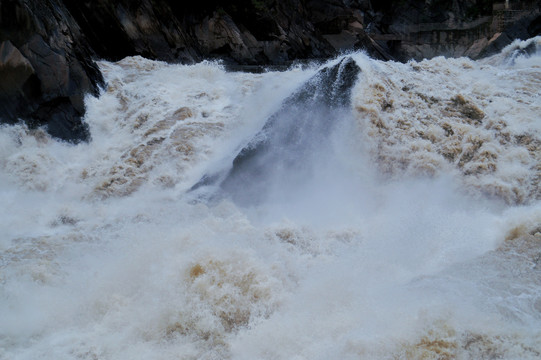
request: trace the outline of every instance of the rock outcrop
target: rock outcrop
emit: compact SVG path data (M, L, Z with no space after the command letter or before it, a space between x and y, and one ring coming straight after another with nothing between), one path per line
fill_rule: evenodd
M75 18L98 56L111 60L118 60L129 55L137 54L150 58L171 61L193 62L208 58L218 58L227 62L238 64L287 64L296 59L327 58L342 49L364 46L377 56L377 51L371 48L370 43L363 30L363 11L369 7L369 1L315 0L310 1L292 0L238 0L222 3L215 1L204 1L193 3L182 3L164 0L123 0L114 2L107 0L66 1L69 11Z
M268 194L271 188L284 179L293 182L301 179L306 180L313 176L311 167L314 154L322 155L328 152L331 143L329 136L346 116L342 117L333 116L336 110L347 109L350 105L351 91L361 70L352 58L346 56L339 63L321 69L295 92L283 101L281 108L268 118L263 127L253 138L235 157L232 168L227 173L207 174L191 190L196 190L201 187L219 185L222 190L240 204L249 205L259 202L264 194Z
M478 0L454 1L428 0L410 0L400 2L386 1L374 2L375 7L371 17L372 21L368 26L370 37L376 40L379 45L396 59L402 61L413 59L419 60L440 55L451 57L467 56L475 59L489 55L500 50L515 39L527 39L540 34L539 24L541 20L541 1L526 1L510 0L507 5L502 1Z
M92 54L91 48L87 45L75 21L60 1L19 1L4 1L0 3L0 122L13 123L23 120L31 127L46 125L49 133L58 138L73 142L87 140L89 136L88 131L80 118L84 113L84 96L88 93L96 93L102 78L98 68L91 58Z

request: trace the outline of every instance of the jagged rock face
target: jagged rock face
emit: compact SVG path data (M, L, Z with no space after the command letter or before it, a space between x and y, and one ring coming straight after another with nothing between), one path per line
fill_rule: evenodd
M515 22L508 28L504 30L501 34L497 34L492 40L480 53L480 57L490 56L497 53L514 40L517 39L525 40L541 34L541 12L538 10L535 14L535 12ZM541 8L541 2L540 4L540 10Z
M61 139L74 142L88 139L89 135L80 118L84 113L84 95L89 92L97 93L97 86L102 80L101 74L92 60L90 48L85 44L78 27L61 2L52 0L39 2L18 0L0 3L0 76L2 80L0 87L0 122L14 123L22 119L31 127L46 125L50 134Z
M23 90L23 88L29 77L35 73L35 70L29 60L23 56L19 50L8 40L0 43L0 77L2 78L2 82L0 82L0 92L7 95L16 95Z
M140 55L147 58L188 63L202 59L195 41L184 29L185 27L181 22L184 18L175 16L174 8L169 5L177 5L182 2L154 0L123 0L119 1L101 0L67 0L65 4L78 23L93 49L101 58L115 61L131 55Z
M318 24L326 24L338 21L347 22L353 18L346 1L311 1L306 4L299 0L238 0L222 3L215 1L202 1L194 3L187 3L170 0L143 0L131 1L88 0L66 2L71 14L75 17L98 55L106 59L117 60L129 55L137 54L150 58L171 61L192 62L213 57L239 64L284 64L300 58L322 58L334 55L336 48L323 37L323 32L311 21L312 9L323 9L318 16ZM327 31L323 25L321 30ZM332 2L336 4L327 7Z
M382 34L393 34L398 36L384 41L380 40L376 42L397 60L404 61L411 59L419 60L440 55L455 57L465 56L476 59L498 52L515 39L527 39L540 34L539 27L534 24L541 14L541 1L510 1L510 7L516 11L511 14L504 14L493 9L494 4L499 8L504 9L504 1L482 0L449 1L441 0L422 0L394 1L386 0L373 3L374 9L368 25L376 35L370 35L374 38ZM506 20L503 30L498 19L500 15L504 17L513 16L512 21Z

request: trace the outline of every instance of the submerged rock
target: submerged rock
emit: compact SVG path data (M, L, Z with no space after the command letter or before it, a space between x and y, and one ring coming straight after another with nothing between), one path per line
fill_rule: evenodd
M264 189L277 178L286 178L294 183L296 178L301 179L310 174L310 157L318 150L325 148L333 129L340 120L340 108L347 114L350 103L351 90L356 81L360 69L352 58L346 57L334 66L323 68L297 91L284 101L281 109L269 118L261 131L255 135L252 141L241 150L234 160L232 168L221 184L222 188L241 204L257 202L260 196L265 193Z

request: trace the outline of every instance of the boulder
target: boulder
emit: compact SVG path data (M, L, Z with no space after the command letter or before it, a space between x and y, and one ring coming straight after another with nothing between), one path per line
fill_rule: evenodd
M224 192L228 194L239 204L248 205L257 203L276 179L298 179L312 176L309 169L310 160L313 155L330 145L329 136L343 118L347 118L351 99L351 91L361 70L352 58L346 57L333 66L324 67L283 102L281 109L268 118L264 126L240 152L233 161L233 165L227 174L213 174L205 176L193 189L218 183ZM336 110L344 112L344 116L336 116Z
M160 0L79 0L77 1L65 1L65 5L80 27L91 47L100 58L113 61L119 60L127 56L138 55L148 58L173 62L192 63L203 59L199 51L199 47L192 33L187 32L191 12L185 9L191 5L183 2Z
M50 134L60 139L75 143L89 139L89 133L81 119L84 113L84 96L88 93L97 94L99 85L103 82L102 76L92 58L93 54L78 26L62 2L57 0L37 1L14 0L0 3L0 73L2 80L0 84L0 123L15 123L23 120L29 127L45 126Z
M14 96L23 91L24 84L26 83L30 76L34 74L35 70L29 60L23 56L19 50L8 40L0 43L0 77L2 80L0 83L0 93L4 97Z

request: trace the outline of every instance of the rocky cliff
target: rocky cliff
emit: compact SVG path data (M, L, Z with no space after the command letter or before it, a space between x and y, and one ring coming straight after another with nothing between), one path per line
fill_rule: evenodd
M363 30L363 9L369 9L369 1L349 1L333 0L321 1L281 0L241 0L222 2L205 0L193 3L158 0L124 0L113 2L108 0L82 1L66 1L67 6L87 37L92 47L100 57L112 60L118 60L128 55L139 54L146 57L171 61L194 62L206 58L218 58L227 62L239 64L286 64L296 59L325 58L333 55L340 47L352 47L363 41L370 42ZM344 30L351 35L346 44L336 44L326 36L339 34ZM367 50L374 51L370 45Z
M441 0L410 0L406 1L379 1L374 18L374 29L368 34L371 38L376 39L381 46L397 60L406 61L413 58L417 60L442 55L452 57L468 56L475 59L495 53L515 39L526 39L540 34L539 23L541 19L541 1L525 1L509 0L509 2L484 0L447 1Z
M115 61L131 54L173 62L191 63L210 58L217 58L231 64L252 65L287 64L297 59L318 59L330 57L344 50L365 49L372 57L403 60L443 55L478 57L497 50L513 39L530 37L540 33L539 1L519 2L528 4L527 16L509 20L502 26L495 22L493 1L483 0L450 1L434 0L371 1L367 0L250 0L181 2L170 0L7 0L0 3L0 122L9 123L24 121L30 128L45 125L50 134L61 139L76 142L89 139L89 134L80 118L84 113L83 97L87 93L96 93L102 81L101 75L93 59L100 58Z
M14 123L23 118L30 128L46 124L50 134L58 138L75 142L88 139L89 133L80 118L84 113L84 97L86 93L97 93L98 87L102 80L101 74L92 59L94 54L86 42L77 24L60 1L0 1L0 122Z

